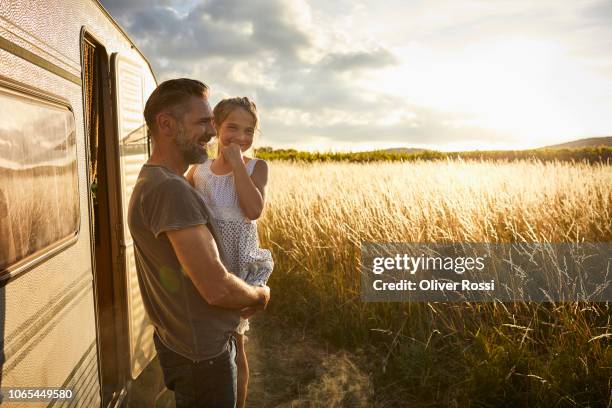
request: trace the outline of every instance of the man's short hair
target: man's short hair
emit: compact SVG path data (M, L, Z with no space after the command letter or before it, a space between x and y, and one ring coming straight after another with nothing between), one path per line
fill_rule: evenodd
M207 98L209 93L209 87L201 81L187 78L179 78L165 81L158 85L149 97L146 103L144 111L144 117L149 131L155 130L155 119L157 114L164 110L170 110L180 120L184 112L182 110L185 104L194 96Z

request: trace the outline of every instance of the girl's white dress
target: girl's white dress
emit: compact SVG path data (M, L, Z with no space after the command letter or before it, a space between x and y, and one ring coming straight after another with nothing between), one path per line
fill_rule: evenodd
M207 161L197 166L193 175L194 187L201 195L209 209L216 225L221 247L223 260L227 269L250 284L257 285L265 284L274 266L270 250L259 248L256 221L247 219L244 215L239 205L232 171L224 175L217 175L212 172L211 167L213 160L209 159ZM247 173L251 176L256 163L259 159L252 158L246 164ZM241 323L236 331L242 335L248 328L248 320L241 319Z

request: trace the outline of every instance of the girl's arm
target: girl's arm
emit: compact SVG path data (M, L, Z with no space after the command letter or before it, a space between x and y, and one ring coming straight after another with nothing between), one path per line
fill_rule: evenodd
M265 202L265 188L267 183L268 173L268 167L266 162L262 160L258 160L255 164L252 176L249 177L245 165L234 167L234 180L239 204L246 217L250 220L257 220L262 214Z
M193 176L197 165L192 165L189 169L187 173L186 172L185 177L191 186L195 188L195 186Z

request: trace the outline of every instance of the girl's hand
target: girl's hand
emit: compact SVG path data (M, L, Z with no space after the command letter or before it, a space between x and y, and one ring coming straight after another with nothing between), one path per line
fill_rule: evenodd
M235 144L236 143L232 143L227 146L223 147L222 152L225 159L229 162L231 166L235 169L243 163L242 152L239 145Z

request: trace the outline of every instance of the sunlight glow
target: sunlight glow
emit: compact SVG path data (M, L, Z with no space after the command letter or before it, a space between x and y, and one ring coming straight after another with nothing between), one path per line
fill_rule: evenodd
M503 41L494 40L451 51L439 52L416 44L394 51L403 56L403 64L374 74L364 85L403 97L406 103L432 107L443 111L464 115L465 119L454 124L507 133L518 143L512 148L526 148L566 139L583 137L611 124L602 108L583 101L604 100L605 94L610 95L610 85L602 87L602 79L585 67L575 62L561 44L531 39L516 38Z

